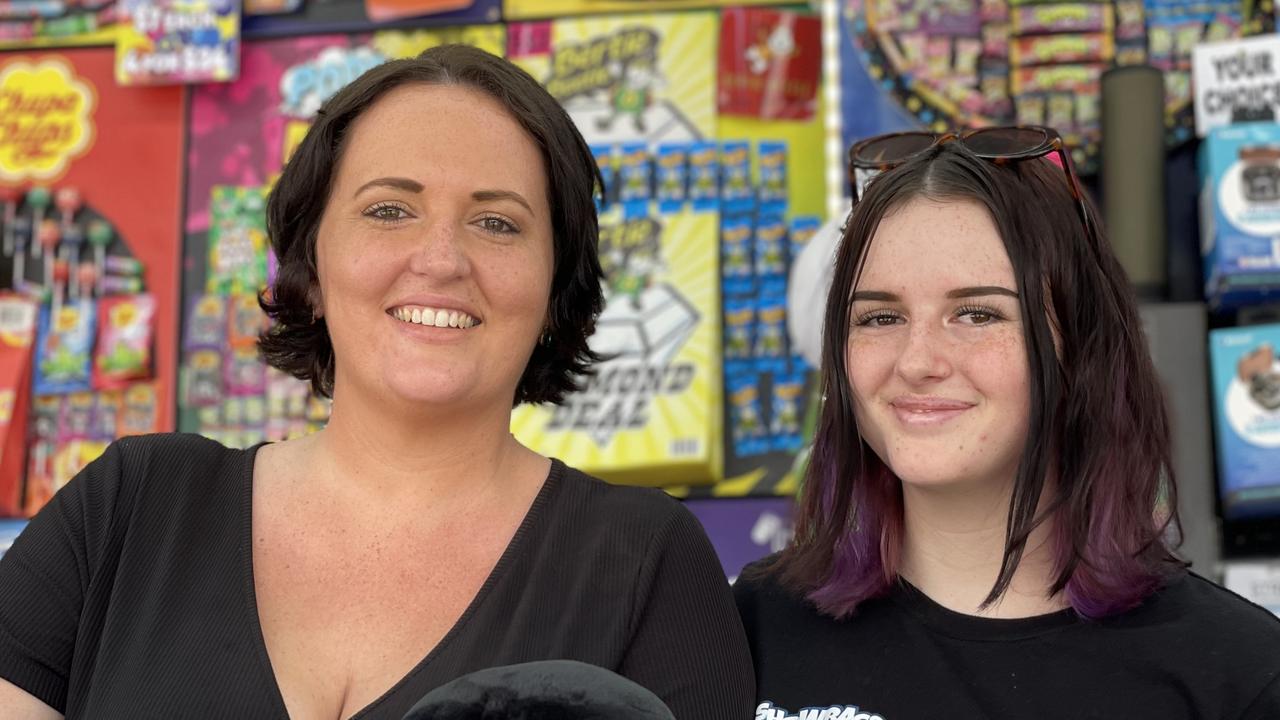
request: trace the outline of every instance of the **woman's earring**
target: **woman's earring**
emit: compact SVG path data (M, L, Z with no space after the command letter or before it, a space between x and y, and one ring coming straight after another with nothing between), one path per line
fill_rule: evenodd
M552 338L551 333L549 326L544 328L539 340L540 345L549 347L551 343Z

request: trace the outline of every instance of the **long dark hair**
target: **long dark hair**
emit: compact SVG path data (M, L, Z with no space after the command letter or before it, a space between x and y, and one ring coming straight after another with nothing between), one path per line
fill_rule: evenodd
M393 60L369 70L328 100L285 168L267 203L267 233L280 264L273 286L259 300L273 324L259 339L259 349L268 364L310 382L315 393L331 396L336 364L325 321L313 315L313 299L317 283L315 242L349 126L391 89L410 84L458 85L482 91L502 104L538 145L546 170L554 247L554 270L549 301L547 337L536 346L517 386L513 403L559 403L567 393L574 391L600 357L589 348L588 339L603 308L602 271L597 255L598 225L593 195L603 185L594 157L569 115L535 79L507 60L467 45L442 45L413 58Z
M1030 371L1030 418L1009 507L1003 562L985 605L1006 592L1033 530L1044 522L1052 522L1056 577L1047 594L1061 593L1081 616L1102 617L1134 607L1183 564L1173 553L1168 531L1179 528L1167 413L1128 279L1107 242L1091 204L1087 209L1096 232L1087 233L1061 169L1044 160L998 164L977 158L954 142L936 147L873 180L847 220L825 312L822 363L823 404L800 498L795 540L766 571L780 574L783 583L805 594L822 612L844 618L865 600L884 594L897 579L903 531L902 483L860 437L845 357L850 332L849 301L873 236L884 216L914 198L976 202L991 214L1014 269L1025 330L1025 345Z

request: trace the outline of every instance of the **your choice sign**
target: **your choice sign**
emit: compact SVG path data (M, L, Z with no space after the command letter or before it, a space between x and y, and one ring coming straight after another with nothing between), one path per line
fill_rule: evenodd
M1193 78L1197 135L1203 137L1213 128L1246 119L1280 120L1280 36L1270 35L1253 38L1198 46L1193 53Z

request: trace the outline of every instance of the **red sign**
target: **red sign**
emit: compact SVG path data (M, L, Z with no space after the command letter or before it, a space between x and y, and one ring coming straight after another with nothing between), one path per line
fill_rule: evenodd
M815 115L821 63L821 24L818 18L793 12L756 8L734 8L723 11L719 62L720 72L718 105L720 113L765 119L809 120Z

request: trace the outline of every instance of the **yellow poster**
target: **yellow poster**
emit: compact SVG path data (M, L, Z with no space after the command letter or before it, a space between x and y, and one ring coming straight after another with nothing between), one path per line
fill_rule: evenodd
M548 23L513 23L509 29L508 56L544 85L570 113L588 142L597 145L632 142L665 143L716 138L715 84L717 16L713 13L637 15L559 20Z
M505 0L503 4L504 17L508 19L525 19L618 12L656 11L734 6L777 4L778 0Z
M671 215L654 214L623 219L619 210L602 217L600 256L608 279L605 286L606 305L590 343L594 351L610 355L580 392L570 395L561 407L519 406L512 414L512 430L518 439L537 451L614 482L641 485L699 484L712 482L721 476L722 453L721 372L719 326L718 213L687 210Z
M505 51L506 34L504 25L474 25L470 26L435 27L423 29L382 31L374 33L370 45L387 58L402 58L415 56L430 48L445 44L463 44L475 46L496 55L503 55Z

